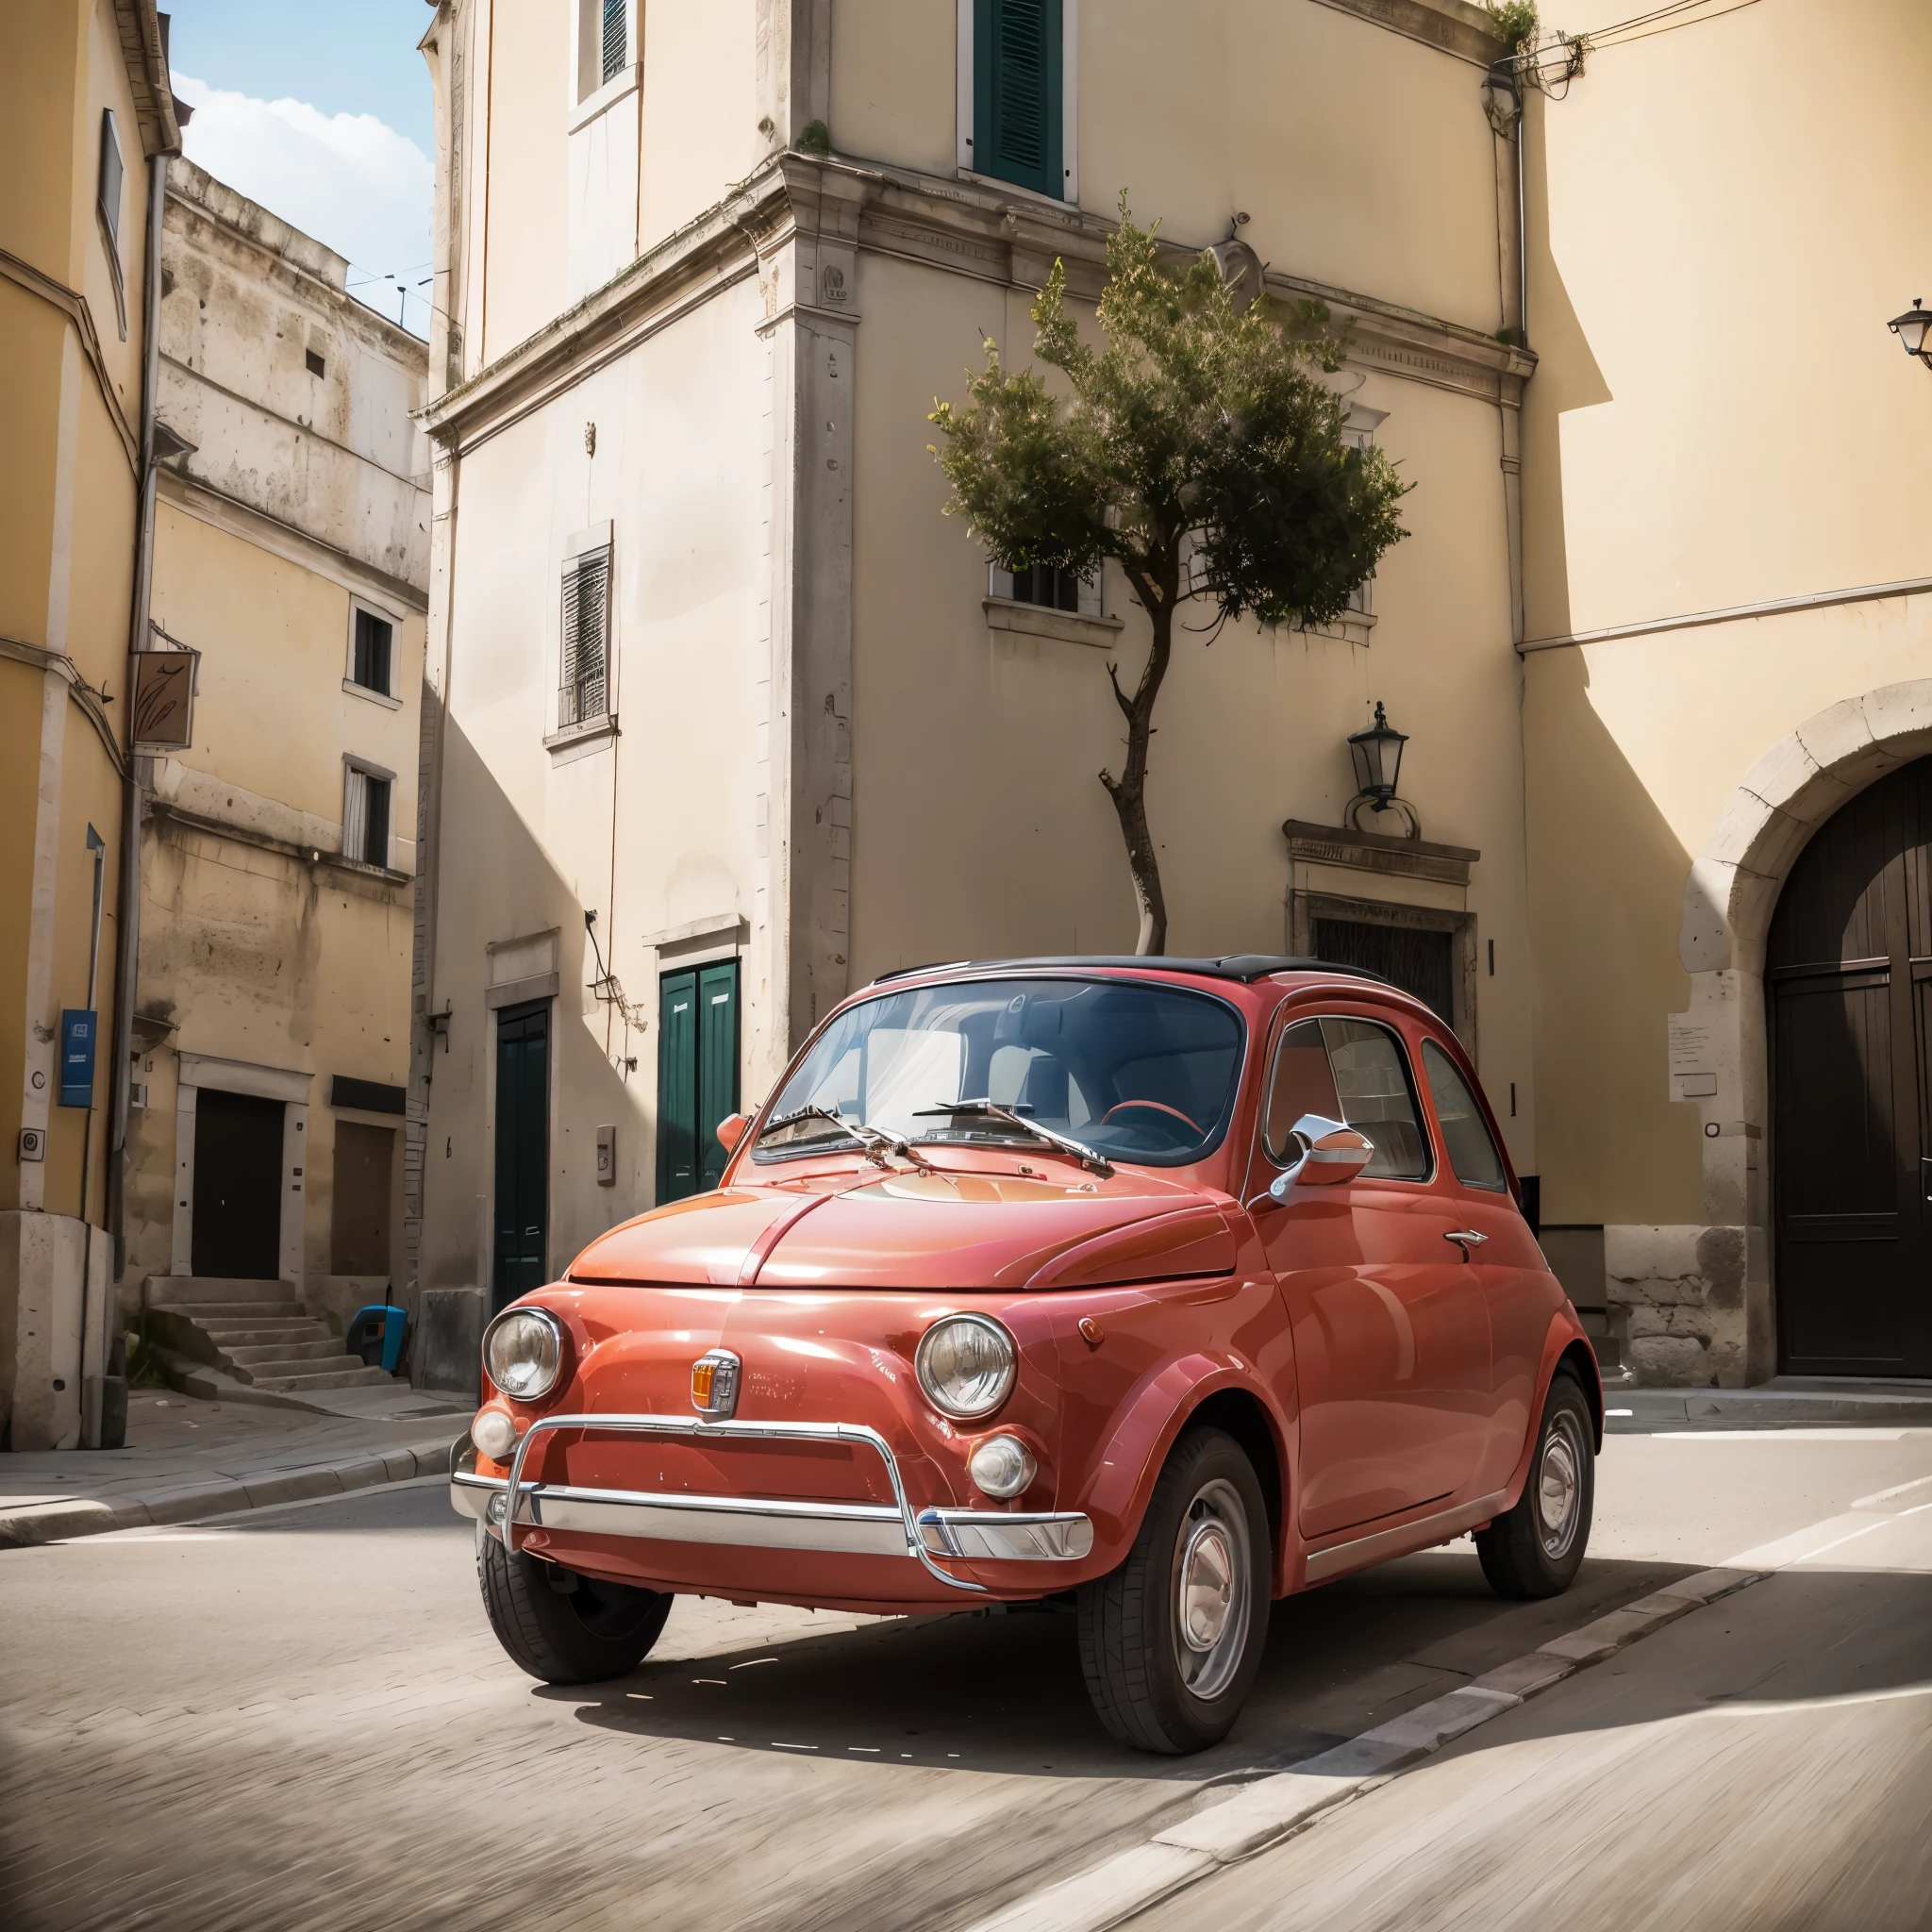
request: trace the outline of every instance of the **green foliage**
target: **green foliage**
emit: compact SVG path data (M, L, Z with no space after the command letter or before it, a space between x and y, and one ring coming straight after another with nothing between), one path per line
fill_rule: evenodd
M129 1388L158 1388L168 1386L153 1343L148 1336L146 1311L142 1310L137 1318L138 1326L125 1330L125 1375Z
M1045 566L1086 575L1103 558L1115 558L1153 624L1153 648L1133 697L1113 686L1129 731L1122 777L1100 774L1120 815L1142 910L1142 950L1161 950L1165 929L1155 849L1141 806L1153 707L1168 665L1175 608L1195 596L1215 607L1220 622L1247 615L1266 625L1318 625L1339 617L1384 552L1405 535L1395 511L1404 489L1385 453L1346 441L1347 405L1323 378L1342 367L1347 339L1319 302L1238 304L1211 254L1180 267L1162 260L1155 229L1135 225L1122 198L1122 223L1108 243L1108 280L1097 308L1101 346L1086 341L1067 308L1065 265L1058 259L1033 310L1038 360L1061 378L1053 384L1032 368L1009 371L989 340L984 370L969 376L965 407L938 402L930 417L941 440L930 448L953 489L945 513L962 513L994 558L1011 569Z
M931 416L944 441L934 453L954 490L946 513L962 512L998 560L1015 569L1040 564L1084 573L1104 557L1116 558L1148 608L1191 593L1212 600L1228 619L1249 612L1265 625L1321 624L1338 617L1384 551L1404 535L1394 507L1404 490L1385 454L1344 441L1347 406L1320 377L1341 368L1347 341L1320 303L1236 305L1211 256L1179 269L1160 262L1156 234L1124 218L1108 243L1109 279L1097 309L1104 348L1085 344L1065 306L1065 266L1058 260L1032 312L1039 360L1063 373L1070 394L1058 393L1033 370L1008 371L989 340L986 369L969 378L966 408L940 402ZM1196 561L1191 591L1176 582L1181 548L1191 538Z
M1491 18L1494 33L1515 53L1522 53L1535 44L1540 31L1538 9L1533 0L1485 0L1485 10Z
M1526 338L1522 328L1508 324L1495 332L1494 340L1506 345L1519 347L1526 347Z
M812 120L798 134L795 144L798 151L823 158L830 155L831 144L828 127L823 120Z

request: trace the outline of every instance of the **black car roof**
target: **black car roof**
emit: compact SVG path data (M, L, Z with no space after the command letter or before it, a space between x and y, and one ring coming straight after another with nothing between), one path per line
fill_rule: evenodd
M1282 973L1326 973L1392 987L1395 982L1366 969L1307 957L1243 955L1210 958L1164 956L1064 956L947 961L897 969L876 975L873 984L935 972L1058 968L1073 969L1108 968L1175 972L1246 983Z

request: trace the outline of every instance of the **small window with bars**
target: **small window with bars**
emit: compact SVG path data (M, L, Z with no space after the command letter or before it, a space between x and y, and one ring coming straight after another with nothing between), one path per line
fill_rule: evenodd
M611 551L608 544L571 557L564 564L562 587L560 681L558 723L559 729L598 721L608 715L608 689L609 589Z
M358 862L385 868L389 867L393 774L352 760L345 760L345 773L342 855Z
M392 694L393 624L375 612L358 606L354 611L351 681L358 687L388 696Z
M991 596L1076 614L1098 617L1102 614L1101 575L1099 565L1085 577L1069 570L1038 565L1010 572L994 564L989 571L989 592Z
M627 63L627 0L601 0L601 80L606 83L614 78Z

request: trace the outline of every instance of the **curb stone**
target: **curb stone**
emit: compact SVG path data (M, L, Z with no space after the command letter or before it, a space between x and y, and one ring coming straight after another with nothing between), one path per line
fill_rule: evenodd
M1036 1892L973 1926L972 1932L1107 1932L1224 1866L1245 1860L1306 1828L1320 1817L1507 1709L1696 1608L1763 1579L1768 1570L1720 1568L1693 1574L1601 1617L1290 1770L1249 1784L1084 1873Z
M205 1517L239 1513L447 1473L449 1451L457 1438L453 1434L375 1454L366 1451L336 1459L246 1476L176 1485L118 1498L78 1497L36 1501L15 1508L0 1498L0 1549L30 1547L87 1535L176 1524Z

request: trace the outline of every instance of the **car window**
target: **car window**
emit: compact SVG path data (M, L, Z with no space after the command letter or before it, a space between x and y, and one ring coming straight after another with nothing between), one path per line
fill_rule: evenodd
M1435 1042L1425 1041L1422 1051L1424 1069L1449 1163L1457 1179L1468 1187L1502 1192L1507 1186L1504 1165L1489 1131L1480 1105L1452 1060Z
M1278 1165L1287 1165L1300 1151L1291 1146L1291 1131L1300 1118L1311 1112L1331 1119L1340 1117L1340 1103L1320 1021L1307 1020L1288 1027L1281 1036L1271 1074L1263 1140L1269 1156Z
M1324 1018L1320 1022L1343 1120L1372 1141L1375 1154L1362 1171L1366 1178L1425 1180L1430 1171L1430 1150L1419 1120L1405 1053L1395 1036L1383 1025L1351 1019Z

